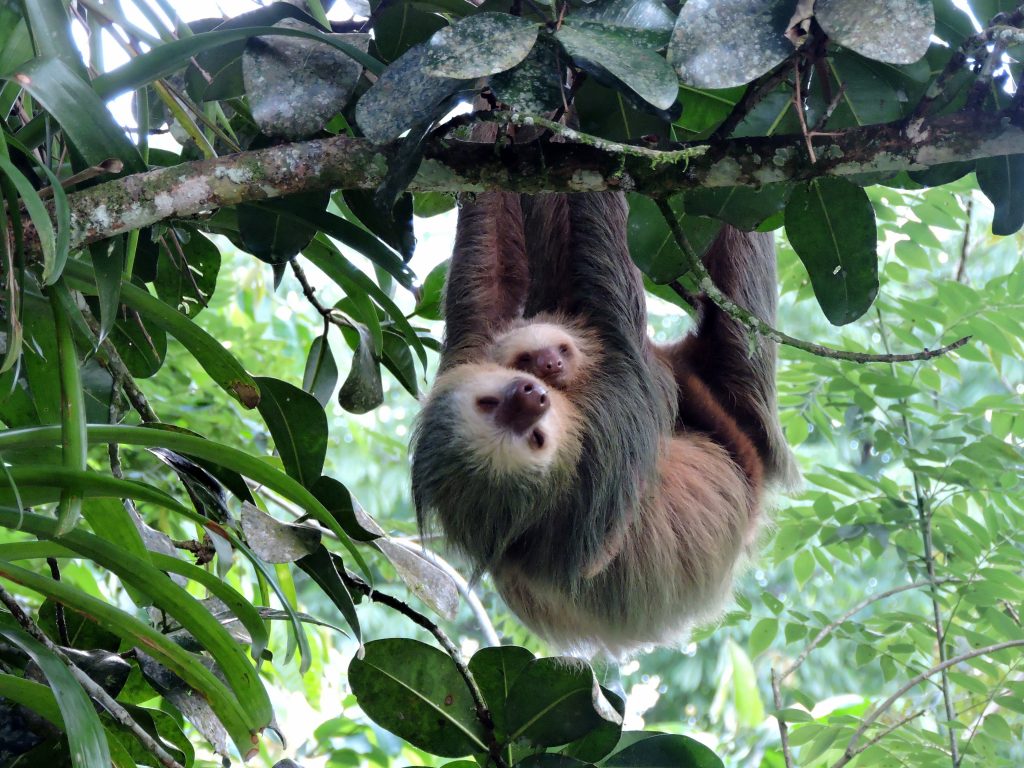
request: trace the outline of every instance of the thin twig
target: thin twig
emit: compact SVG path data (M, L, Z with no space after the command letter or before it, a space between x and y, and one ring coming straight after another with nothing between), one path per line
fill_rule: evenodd
M386 606L406 617L432 635L450 657L464 681L473 699L477 717L486 732L489 752L497 768L508 768L495 734L493 719L480 690L459 649L437 624L402 601L386 593L378 591L358 577L344 569L339 569L341 576L347 587L354 590L372 601Z
M702 292L722 311L747 328L776 343L799 349L821 357L861 363L888 363L926 360L946 354L966 344L971 337L965 336L952 343L936 349L925 349L919 352L902 354L884 354L855 352L837 349L816 343L795 338L776 329L737 304L718 289L707 270L696 255L679 225L676 216L664 199L658 199L657 204L672 232L674 238L685 256ZM676 281L672 282L673 289L682 296L687 290Z
M808 127L806 121L801 87L802 73L799 65L799 61L794 61L795 84L792 102L797 115L803 137L805 141L810 161L812 165L817 164L817 159Z
M870 727L882 715L891 708L897 700L917 685L932 676L954 666L978 657L987 655L1011 648L1024 646L1024 639L1016 639L972 650L951 658L942 663L920 673L906 683L867 716L849 741L842 757L833 764L831 768L841 768L849 763L860 751L857 747L859 740Z
M783 718L776 716L780 735L780 743L785 763L786 768L794 768L794 764L789 742L788 724ZM776 671L773 667L771 670L771 683L773 694L774 705L777 711L783 710L783 702L781 692L781 677L777 675Z
M71 646L64 608L63 604L55 603L55 621L61 643L66 646ZM55 557L47 557L46 561L51 573L51 578L58 583L61 579L59 564Z
M772 70L760 78L758 82L747 88L743 96L734 106L729 114L710 136L708 142L715 143L726 139L756 106L769 94L785 81L791 67L791 58L786 59Z
M89 696L102 706L114 720L130 731L143 746L147 750L154 755L165 768L183 768L176 760L132 718L128 711L104 690L100 685L74 664L61 648L54 643L23 610L10 593L0 586L0 599L7 607L17 622L36 640L41 643L64 664Z

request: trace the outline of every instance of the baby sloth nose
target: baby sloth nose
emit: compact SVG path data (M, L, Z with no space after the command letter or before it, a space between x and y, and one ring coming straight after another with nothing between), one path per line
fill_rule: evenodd
M510 428L517 433L523 433L537 423L550 407L550 401L546 389L537 382L522 378L516 378L505 389L503 401L496 414L496 423Z
M535 363L536 374L541 377L556 375L562 371L564 365L562 357L556 349L552 348L547 348L540 351L536 354Z

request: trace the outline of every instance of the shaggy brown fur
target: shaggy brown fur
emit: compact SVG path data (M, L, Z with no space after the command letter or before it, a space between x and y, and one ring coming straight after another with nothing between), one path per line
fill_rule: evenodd
M737 323L703 300L695 333L675 344L655 348L646 335L646 303L640 274L628 256L625 197L614 192L525 197L491 192L462 207L446 292L446 338L438 386L427 398L413 438L413 488L422 527L436 519L450 541L470 558L478 572L489 570L508 605L532 628L560 645L618 655L646 644L671 642L696 621L715 616L731 588L734 570L757 536L766 484L790 481L796 474L775 414L774 344L752 338ZM525 376L541 388L546 383L525 372L495 366L496 340L540 322L562 324L584 353L571 379L557 381L550 408L535 424L542 434L570 423L574 428L540 450L520 436L494 426L473 404L481 391L500 398L504 383ZM707 255L707 266L722 291L769 323L775 316L775 263L770 237L725 228Z

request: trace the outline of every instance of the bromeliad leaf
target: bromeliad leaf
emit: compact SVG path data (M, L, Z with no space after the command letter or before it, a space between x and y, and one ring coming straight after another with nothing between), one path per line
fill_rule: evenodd
M815 295L827 318L835 325L842 325L857 319L871 306L878 289L875 216L870 201L862 188L842 179L824 177L795 188L785 210L786 232L797 254L807 269Z
M416 640L394 638L371 641L364 646L364 656L354 658L349 668L349 682L361 708L373 721L419 748L440 756L456 757L487 751L482 727L476 718L474 704L464 681L450 658L439 650Z
M643 101L661 111L669 111L676 102L678 95L678 81L671 67L666 60L653 51L636 47L628 36L619 30L590 28L576 28L564 26L554 35L577 64L607 86L633 93Z
M814 14L817 21L832 40L871 59L894 64L910 64L921 58L928 49L931 36L935 29L935 16L932 0L819 0L815 3Z
M537 24L508 14L486 12L462 19L437 31L426 44L425 73L437 77L467 80L494 74L510 69L525 59L536 41L539 28Z
M684 83L703 88L723 88L744 85L773 68L793 52L793 46L784 35L795 4L790 0L689 0L679 14L668 50L668 58Z

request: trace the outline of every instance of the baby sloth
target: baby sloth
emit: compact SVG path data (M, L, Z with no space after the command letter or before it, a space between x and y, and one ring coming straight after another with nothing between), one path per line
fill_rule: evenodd
M645 296L640 275L627 253L625 197L616 193L528 196L491 192L462 207L445 296L446 335L438 378L425 402L411 443L414 500L422 529L437 521L450 542L470 560L477 576L489 570L502 597L527 625L557 645L582 652L618 656L646 645L672 642L697 621L715 617L731 589L734 571L756 539L766 487L792 480L796 474L775 414L774 345L761 338L752 341L745 329L702 298L696 331L675 344L657 347L647 338ZM704 258L715 283L735 301L770 323L775 315L775 262L770 237L725 228Z

